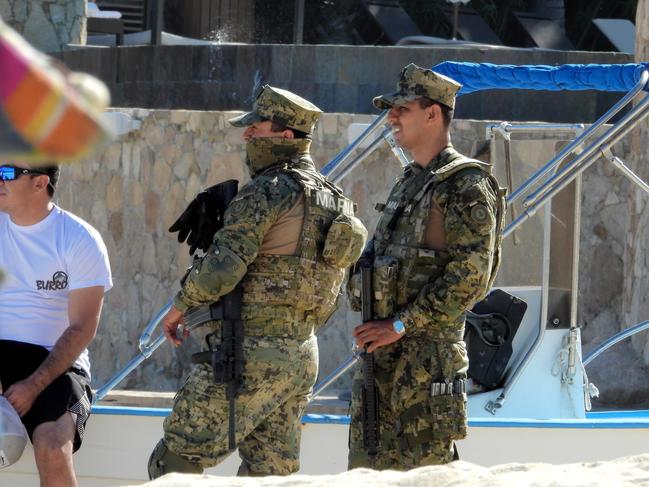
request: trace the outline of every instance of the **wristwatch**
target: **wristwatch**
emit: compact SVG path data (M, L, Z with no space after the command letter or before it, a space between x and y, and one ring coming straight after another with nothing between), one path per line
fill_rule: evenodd
M396 318L393 322L393 327L394 331L400 335L404 335L405 333L405 326L403 322L398 318Z

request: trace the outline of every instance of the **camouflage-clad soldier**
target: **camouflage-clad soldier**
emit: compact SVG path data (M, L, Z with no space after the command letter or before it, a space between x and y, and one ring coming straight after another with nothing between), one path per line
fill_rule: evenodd
M354 205L339 188L317 172L309 154L312 133L321 112L314 104L286 90L265 86L254 103L253 111L229 121L235 127L245 127L246 159L252 178L231 202L224 214L224 225L216 234L205 256L193 266L163 323L165 336L176 345L181 344L175 335L177 324L189 308L217 301L240 283L243 290L241 317L243 324L243 384L236 398L236 443L242 461L238 475L287 475L299 469L300 420L317 375L318 351L314 331L326 321L334 309L346 268L359 257L368 233L354 214ZM164 437L155 448L149 462L149 474L154 478L170 471L196 473L218 463L228 455L228 419L229 407L224 384L215 384L211 364L198 364L175 397L172 414L164 421ZM216 322L212 326L218 337L220 323Z
M385 205L378 205L382 213L372 242L374 249L374 319L354 328L357 345L374 353L376 383L378 390L380 429L378 453L370 456L363 444L362 422L361 371L354 378L352 398L349 468L405 469L449 462L454 459L454 441L466 436L466 398L464 386L468 362L463 336L465 312L486 295L493 281L499 263L501 234L504 211L504 193L490 173L490 165L461 156L450 144L449 126L455 105L455 96L461 85L432 71L410 64L402 71L397 92L376 97L373 101L378 108L390 110L388 116L396 141L411 154L414 160L396 182ZM358 307L359 277L355 273L349 282L352 306Z

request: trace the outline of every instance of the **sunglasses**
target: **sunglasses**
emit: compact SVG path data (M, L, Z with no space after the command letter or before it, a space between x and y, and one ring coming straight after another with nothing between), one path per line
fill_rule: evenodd
M42 175L47 173L42 171L17 167L15 166L5 165L0 167L0 181L13 181L19 178L20 176L30 174L35 174Z

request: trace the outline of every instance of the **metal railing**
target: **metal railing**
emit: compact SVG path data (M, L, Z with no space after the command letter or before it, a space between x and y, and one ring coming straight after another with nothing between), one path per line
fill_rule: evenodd
M637 324L619 332L608 339L587 354L582 361L583 365L586 366L604 352L616 344L625 339L643 331L649 329L649 320Z

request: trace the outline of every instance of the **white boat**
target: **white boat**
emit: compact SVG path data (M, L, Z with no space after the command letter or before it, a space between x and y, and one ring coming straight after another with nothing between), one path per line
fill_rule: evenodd
M579 328L577 322L577 275L580 210L580 173L602 154L635 184L649 193L649 187L609 152L610 148L649 113L649 99L642 90L647 86L649 73L641 70L626 96L590 127L578 129L582 134L509 196L510 204L532 189L520 208L520 213L504 232L507 236L537 212L541 215L538 235L542 277L539 286L500 287L528 305L523 318L511 341L512 351L498 387L491 390L476 387L469 396L469 436L458 443L460 459L484 466L515 462L538 462L561 463L607 460L649 452L649 411L590 412L590 398L595 390L586 377L584 365L625 337L649 327L649 322L643 322L609 339L586 357L582 357ZM136 484L147 480L146 466L150 452L162 434L162 422L170 409L95 405L82 448L74 459L80 485L99 486ZM349 416L329 414L307 414L304 418L300 474L330 474L346 471ZM36 469L29 446L19 462L0 472L1 485L36 485ZM559 124L499 124L491 127L488 134L493 143L500 137L507 141L516 132L571 131L576 127ZM141 354L97 394L101 398L156 348L164 339L149 343L152 332L164 309L151 322L141 340ZM205 472L216 475L234 475L238 467L239 457L234 453L222 464ZM644 97L613 126L605 127L605 123L638 96ZM354 362L353 357L315 388L319 393ZM322 172L342 167L338 177L350 168L341 164L351 150L331 162ZM383 119L379 118L357 141L356 145L376 131L383 131ZM473 363L481 363L481 358L470 354Z

